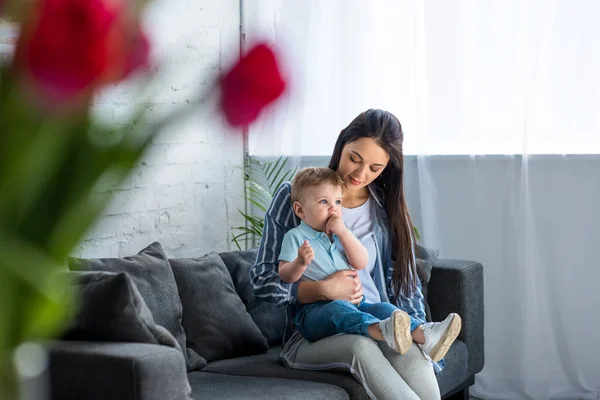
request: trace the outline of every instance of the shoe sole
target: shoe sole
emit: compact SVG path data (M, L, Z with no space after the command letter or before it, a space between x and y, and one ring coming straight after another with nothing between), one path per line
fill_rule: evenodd
M412 337L410 331L410 324L411 326L410 317L405 312L399 311L395 311L392 315L393 322L394 336L396 344L396 351L403 355L407 353L409 349L412 344Z
M460 332L462 324L461 317L456 313L447 331L444 336L439 342L432 350L429 355L434 362L440 361L444 357L448 351L450 347L457 337Z

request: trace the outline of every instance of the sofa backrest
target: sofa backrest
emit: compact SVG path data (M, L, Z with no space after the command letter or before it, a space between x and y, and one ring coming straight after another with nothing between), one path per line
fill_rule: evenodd
M250 269L254 265L257 253L257 248L249 250L241 251L232 251L219 253L231 276L236 290L243 303L245 304L247 311L261 331L270 346L282 345L283 333L285 326L285 309L277 306L262 299L253 296L250 280Z

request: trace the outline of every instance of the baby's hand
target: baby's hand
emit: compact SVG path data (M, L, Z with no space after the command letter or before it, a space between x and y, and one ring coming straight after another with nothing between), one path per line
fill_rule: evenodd
M341 216L336 212L332 212L329 217L327 221L326 228L326 234L334 234L340 237L347 229Z
M298 250L298 261L302 267L306 267L307 266L311 263L314 258L314 253L312 248L309 244L307 240L304 241L304 242Z

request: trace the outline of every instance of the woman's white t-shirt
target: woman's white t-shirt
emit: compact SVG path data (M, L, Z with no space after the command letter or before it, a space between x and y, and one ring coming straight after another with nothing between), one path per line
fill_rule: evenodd
M348 227L367 249L369 257L369 261L367 265L364 269L358 271L358 275L362 282L363 294L368 303L376 303L381 301L379 293L372 277L377 256L376 244L373 231L373 220L371 215L370 198L363 204L354 208L343 208L342 212L344 223Z

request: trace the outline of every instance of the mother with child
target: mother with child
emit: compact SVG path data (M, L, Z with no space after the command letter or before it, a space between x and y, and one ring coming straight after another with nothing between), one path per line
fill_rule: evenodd
M443 357L460 332L461 320L459 315L452 313L442 322L425 322L424 300L416 270L415 239L404 196L403 183L403 134L400 122L393 114L382 110L371 109L359 115L339 133L328 168L304 168L289 182L284 183L279 187L265 216L265 222L256 262L251 271L253 295L287 308L287 321L281 358L289 368L317 370L346 368L363 386L370 397L376 399L441 399L435 374L443 369Z

